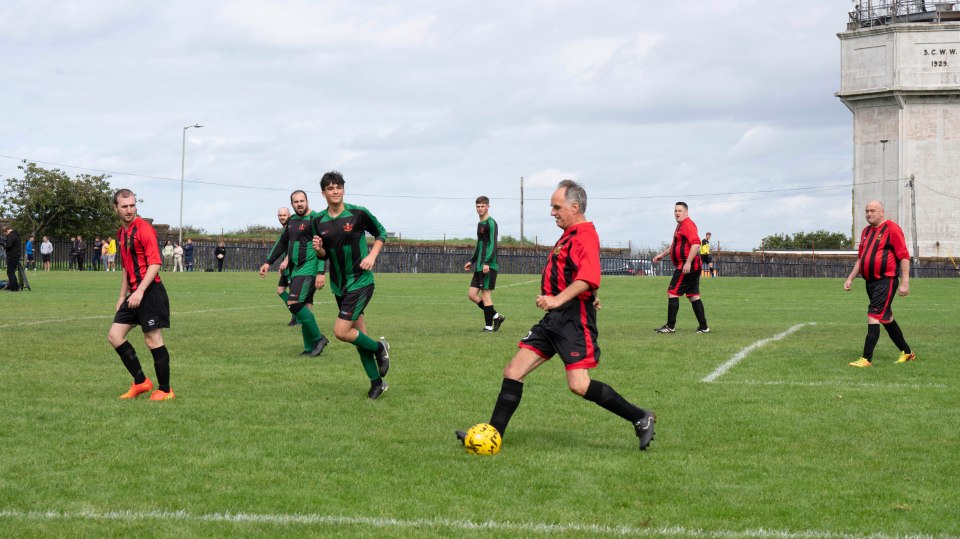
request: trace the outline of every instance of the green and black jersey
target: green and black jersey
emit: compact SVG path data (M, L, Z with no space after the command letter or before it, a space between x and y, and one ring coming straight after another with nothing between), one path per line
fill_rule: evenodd
M271 250L266 262L272 264L286 254L290 253L290 262L287 269L288 274L292 277L301 276L314 276L324 272L324 262L318 258L312 246L312 238L315 234L313 220L320 215L316 212L312 212L303 216L294 214L288 219L283 232Z
M479 222L477 229L477 241L475 251L471 260L475 272L481 272L483 265L489 265L490 269L498 270L497 254L498 228L496 222L492 217L488 216L485 220Z
M320 212L313 222L313 227L322 240L329 266L332 292L337 296L342 296L346 293L373 284L374 280L372 271L360 269L360 262L368 253L365 234L369 233L377 240L385 241L386 230L373 214L363 207L345 203L343 211L337 217L331 217L326 210Z

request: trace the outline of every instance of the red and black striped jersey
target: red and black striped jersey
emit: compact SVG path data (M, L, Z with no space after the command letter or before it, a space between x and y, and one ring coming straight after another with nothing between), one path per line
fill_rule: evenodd
M593 301L594 291L599 288L601 278L599 237L592 222L582 222L566 229L550 254L541 278L541 294L555 296L576 280L582 280L590 286L589 290L579 295L577 299Z
M910 257L904 235L898 224L890 220L885 220L877 226L868 226L863 229L858 250L860 265L860 274L866 281L871 281L886 277L894 277L899 276L899 261Z
M138 216L128 227L121 227L117 233L117 239L118 249L129 286L129 291L135 291L143 280L149 265L162 265L162 260L158 245L155 229L147 222ZM154 282L161 282L159 274L155 277Z
M696 245L698 256L695 257L691 265L691 271L700 271L702 262L699 256L699 252L700 240L697 227L689 217L677 224L671 246L671 260L677 270L683 267L689 255L691 248Z

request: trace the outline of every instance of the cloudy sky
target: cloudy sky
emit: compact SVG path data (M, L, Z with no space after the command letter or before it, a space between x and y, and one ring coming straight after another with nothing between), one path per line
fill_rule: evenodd
M851 114L833 94L839 89L839 40L835 33L844 30L850 1L691 0L660 2L588 0L523 0L479 2L250 0L165 2L6 0L0 6L0 113L0 175L17 178L22 158L74 174L109 171L114 187L132 187L143 200L139 213L162 223L178 224L183 126L202 123L203 129L187 129L184 223L214 232L275 223L275 211L295 188L306 189L316 210L324 207L317 180L326 170L339 169L347 180L347 201L369 207L390 231L409 238L469 237L475 233L474 197L486 194L504 235L520 236L520 177L525 185L524 233L550 244L559 236L548 210L548 198L559 179L576 178L589 190L588 216L596 223L604 244L658 247L672 235L674 200L688 201L695 222L726 250L754 248L765 235L822 229L850 233Z

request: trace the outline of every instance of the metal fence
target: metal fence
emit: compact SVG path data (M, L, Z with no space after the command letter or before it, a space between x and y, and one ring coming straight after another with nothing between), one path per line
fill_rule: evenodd
M714 266L719 276L734 277L777 277L842 278L849 274L854 262L853 256L825 256L807 252L801 253L723 252L714 254ZM462 273L464 265L473 254L473 248L390 244L385 245L377 261L375 271L379 273ZM611 249L601 252L601 271L607 275L670 276L674 269L668 260L654 263L648 258L631 257L622 250ZM498 252L499 272L505 274L541 274L551 247L532 248L500 248ZM257 271L273 245L265 240L227 243L223 271L234 272L248 272ZM960 277L960 270L948 259L923 259L912 264L912 274L916 277ZM210 241L194 242L194 271L217 271L217 262L214 252L217 243ZM55 241L51 264L53 270L69 270L72 266L69 256L71 250L70 241ZM93 240L87 242L84 269L93 269ZM40 264L39 247L38 243L35 248L38 266Z

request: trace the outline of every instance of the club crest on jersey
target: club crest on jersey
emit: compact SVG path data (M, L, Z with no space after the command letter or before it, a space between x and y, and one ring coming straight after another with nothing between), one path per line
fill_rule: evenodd
M301 231L305 230L306 226L306 223L301 223L298 228Z
M354 229L353 228L352 224L348 223L346 223L343 228L344 231L346 232L350 232Z
M558 244L555 248L553 252L558 255L561 252L564 245L565 244Z

